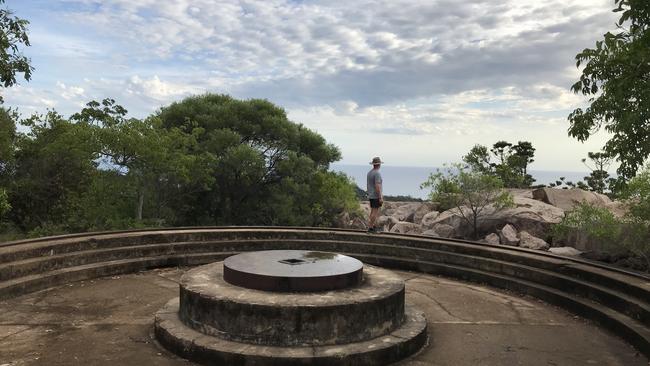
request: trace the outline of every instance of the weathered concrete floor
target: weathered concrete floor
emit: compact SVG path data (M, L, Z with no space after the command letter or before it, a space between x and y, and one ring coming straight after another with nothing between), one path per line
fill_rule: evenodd
M525 298L489 288L435 277L398 271L407 282L407 297L425 312L429 323L430 344L416 356L401 362L399 366L442 365L609 365L648 365L648 360L618 338L577 317L531 298ZM15 365L139 365L191 365L185 361L159 348L151 339L153 313L178 293L177 281L184 270L176 269L163 269L136 274L76 283L0 302L0 366Z

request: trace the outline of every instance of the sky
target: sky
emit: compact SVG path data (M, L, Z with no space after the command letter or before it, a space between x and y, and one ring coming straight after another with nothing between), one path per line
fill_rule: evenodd
M583 143L567 136L567 116L574 108L587 106L587 98L569 91L581 73L575 64L575 54L592 46L614 27L618 15L612 12L614 0L429 0L425 1L401 0L370 1L304 0L223 1L204 0L7 0L5 6L30 22L29 35L32 46L22 50L35 68L32 80L1 91L7 106L16 107L25 116L53 109L67 116L79 110L89 101L111 97L128 110L131 117L142 118L175 101L196 93L225 93L241 99L264 98L284 108L292 121L304 124L340 148L343 164L367 164L374 155L394 166L436 166L456 162L476 144L491 146L495 141L530 141L537 150L533 170L586 171L580 160L590 151L599 151L609 136L601 132Z

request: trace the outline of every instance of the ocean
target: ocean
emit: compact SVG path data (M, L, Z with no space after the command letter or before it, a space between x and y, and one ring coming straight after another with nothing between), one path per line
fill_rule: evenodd
M381 170L383 181L384 194L393 196L400 195L406 195L418 198L426 198L429 192L428 190L421 190L419 187L421 183L425 182L430 174L436 171L437 167L416 167L396 166L382 165ZM577 182L583 180L583 177L588 176L589 172L546 171L541 170L532 170L528 172L536 179L535 184L542 184L546 185L559 179L559 177L565 177L565 181ZM352 178L360 188L366 190L366 174L371 169L371 165L361 165L331 164L330 170L342 172Z

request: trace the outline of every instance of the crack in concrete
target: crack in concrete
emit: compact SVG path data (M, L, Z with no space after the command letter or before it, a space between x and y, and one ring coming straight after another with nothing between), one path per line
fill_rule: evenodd
M27 325L21 325L23 326L27 327L26 328L12 333L0 338L0 342L1 342L10 337L12 337L23 332L28 331L26 330L30 330L34 327L31 327Z
M443 305L437 300L428 294L421 291L414 289L409 290L411 291L420 294L431 300L447 314L453 318L463 321L468 321L468 320L453 314Z

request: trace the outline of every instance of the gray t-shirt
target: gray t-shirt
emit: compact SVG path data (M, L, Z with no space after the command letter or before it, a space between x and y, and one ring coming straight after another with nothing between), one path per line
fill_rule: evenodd
M382 178L380 173L378 169L373 169L368 172L367 177L367 191L369 199L378 199L379 195L375 188L375 184L382 184Z

